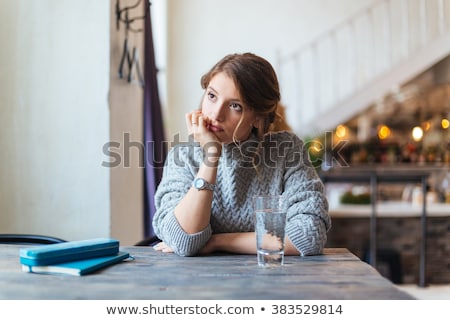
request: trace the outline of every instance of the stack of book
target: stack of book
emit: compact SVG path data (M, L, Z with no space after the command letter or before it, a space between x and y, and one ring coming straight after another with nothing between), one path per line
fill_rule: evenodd
M81 276L131 258L128 252L119 251L119 241L114 239L104 238L95 238L97 239L80 240L54 244L29 247L20 249L20 261L23 272L54 274L52 273L75 275Z

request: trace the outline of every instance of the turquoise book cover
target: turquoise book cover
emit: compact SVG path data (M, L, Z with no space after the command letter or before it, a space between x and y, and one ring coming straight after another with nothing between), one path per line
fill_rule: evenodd
M20 264L35 266L40 265L50 265L72 261L93 258L103 256L114 255L119 252L119 241L114 239L106 238L94 238L96 239L79 240L47 245L34 246L20 249Z
M26 265L22 264L22 270L25 272L35 273L50 274L65 274L79 276L88 274L130 258L129 253L120 251L117 254L113 255L99 257L68 262L50 265L41 265L37 266L33 265Z

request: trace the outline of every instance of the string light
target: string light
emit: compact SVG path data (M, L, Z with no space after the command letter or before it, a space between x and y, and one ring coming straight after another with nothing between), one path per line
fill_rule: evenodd
M378 130L378 136L380 140L383 140L387 138L391 135L391 131L389 127L385 125L381 125Z
M416 142L421 140L423 136L423 131L421 127L417 126L413 128L412 133L412 137L415 142L416 140Z
M422 123L423 130L425 131L429 131L431 127L431 125L430 121L426 121Z
M339 125L336 127L336 131L335 133L338 138L342 138L346 137L347 133L347 127L344 125Z
M315 139L311 141L311 145L310 150L311 151L316 154L318 154L322 151L323 147L320 141L319 141Z

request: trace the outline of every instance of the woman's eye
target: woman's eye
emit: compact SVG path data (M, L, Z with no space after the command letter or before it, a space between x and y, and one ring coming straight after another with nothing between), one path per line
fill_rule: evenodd
M236 103L232 103L231 105L230 103L230 108L236 111L240 111L238 112L242 111L242 106Z
M215 98L216 97L214 93L210 92L208 92L208 97L210 100L214 100Z

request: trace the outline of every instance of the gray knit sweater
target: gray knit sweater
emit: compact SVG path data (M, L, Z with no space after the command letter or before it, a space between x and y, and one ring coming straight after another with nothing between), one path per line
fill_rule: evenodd
M323 192L323 185L311 164L304 144L295 134L288 132L278 132L265 135L262 152L255 154L258 149L258 140L253 136L239 146L233 143L224 145L219 163L209 226L195 234L188 234L181 228L174 214L174 209L190 188L196 175L203 156L201 147L195 143L185 143L177 145L169 151L166 161L163 176L155 195L156 212L153 221L155 234L174 250L178 254L184 256L196 255L214 233L253 232L255 227L253 219L252 196L261 194L284 195L287 201L287 221L286 234L302 255L312 255L320 253L326 242L326 234L332 224L328 213L328 204ZM252 160L258 164L256 171Z

